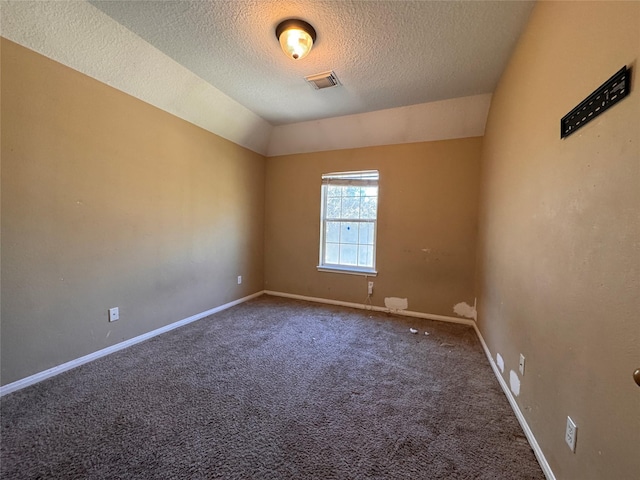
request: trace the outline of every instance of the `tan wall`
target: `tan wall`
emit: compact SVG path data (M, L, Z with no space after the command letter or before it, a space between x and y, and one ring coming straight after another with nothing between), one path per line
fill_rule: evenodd
M263 289L264 158L13 43L2 40L2 327L2 384L11 382ZM120 306L120 321L108 323L107 308ZM244 284L237 286L236 275L244 275Z
M481 138L464 139L271 157L267 159L265 254L265 289L276 291L364 304L367 290L365 277L336 273L318 272L320 215L321 175L328 172L373 169L380 170L377 244L377 277L370 279L375 282L373 305L384 306L384 297L407 297L410 311L453 316L453 306L460 302L474 303L474 277L477 222L477 200Z
M509 370L518 371L518 354L526 355L526 369L517 401L558 479L633 479L640 473L640 389L633 383L632 371L640 366L640 90L638 63L640 51L640 2L539 2L494 95L484 139L479 245L479 327L493 354L500 353L506 362L505 378L509 383ZM559 119L625 64L635 66L632 94L567 139L559 139ZM573 454L563 441L567 415L578 423L577 452Z

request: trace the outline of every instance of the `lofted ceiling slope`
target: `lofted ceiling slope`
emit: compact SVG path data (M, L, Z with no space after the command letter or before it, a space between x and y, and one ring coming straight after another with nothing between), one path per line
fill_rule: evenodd
M491 96L535 2L531 1L289 0L140 1L64 0L56 1L0 0L0 35L247 148L267 156L304 152L477 136L483 134ZM277 23L290 17L299 17L313 24L318 34L314 48L306 58L294 62L283 54L274 33ZM323 90L314 90L303 77L330 70L335 71L343 85Z

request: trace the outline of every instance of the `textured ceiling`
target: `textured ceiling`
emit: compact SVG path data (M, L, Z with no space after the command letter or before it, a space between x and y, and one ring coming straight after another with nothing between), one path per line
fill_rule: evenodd
M501 74L518 37L526 22L534 2L516 1L416 1L238 0L194 1L96 1L89 2L210 84L274 125L359 113L492 92ZM297 61L289 60L281 51L274 32L279 21L293 17L303 18L314 26L318 35L314 48L307 58ZM339 87L316 91L304 81L302 77L333 69L343 84Z

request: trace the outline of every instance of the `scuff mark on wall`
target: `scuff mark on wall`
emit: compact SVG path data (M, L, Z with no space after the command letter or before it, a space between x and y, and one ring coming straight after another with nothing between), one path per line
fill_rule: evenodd
M475 306L468 305L466 302L461 302L453 306L453 312L459 316L461 316L474 319L475 321L477 318L477 312Z
M496 363L502 374L503 372L504 374L504 361L502 356L498 353L496 355Z
M384 300L385 305L391 312L395 311L406 310L408 307L408 299L406 298L390 297L386 297Z
M514 395L518 397L520 390L520 381L518 375L512 370L510 370L510 388Z

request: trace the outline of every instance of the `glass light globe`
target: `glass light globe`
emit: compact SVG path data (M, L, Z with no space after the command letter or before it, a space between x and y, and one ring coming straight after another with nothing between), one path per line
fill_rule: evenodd
M313 45L313 39L307 32L299 28L293 27L287 29L280 35L279 40L282 49L286 55L295 60L304 58L310 51Z

